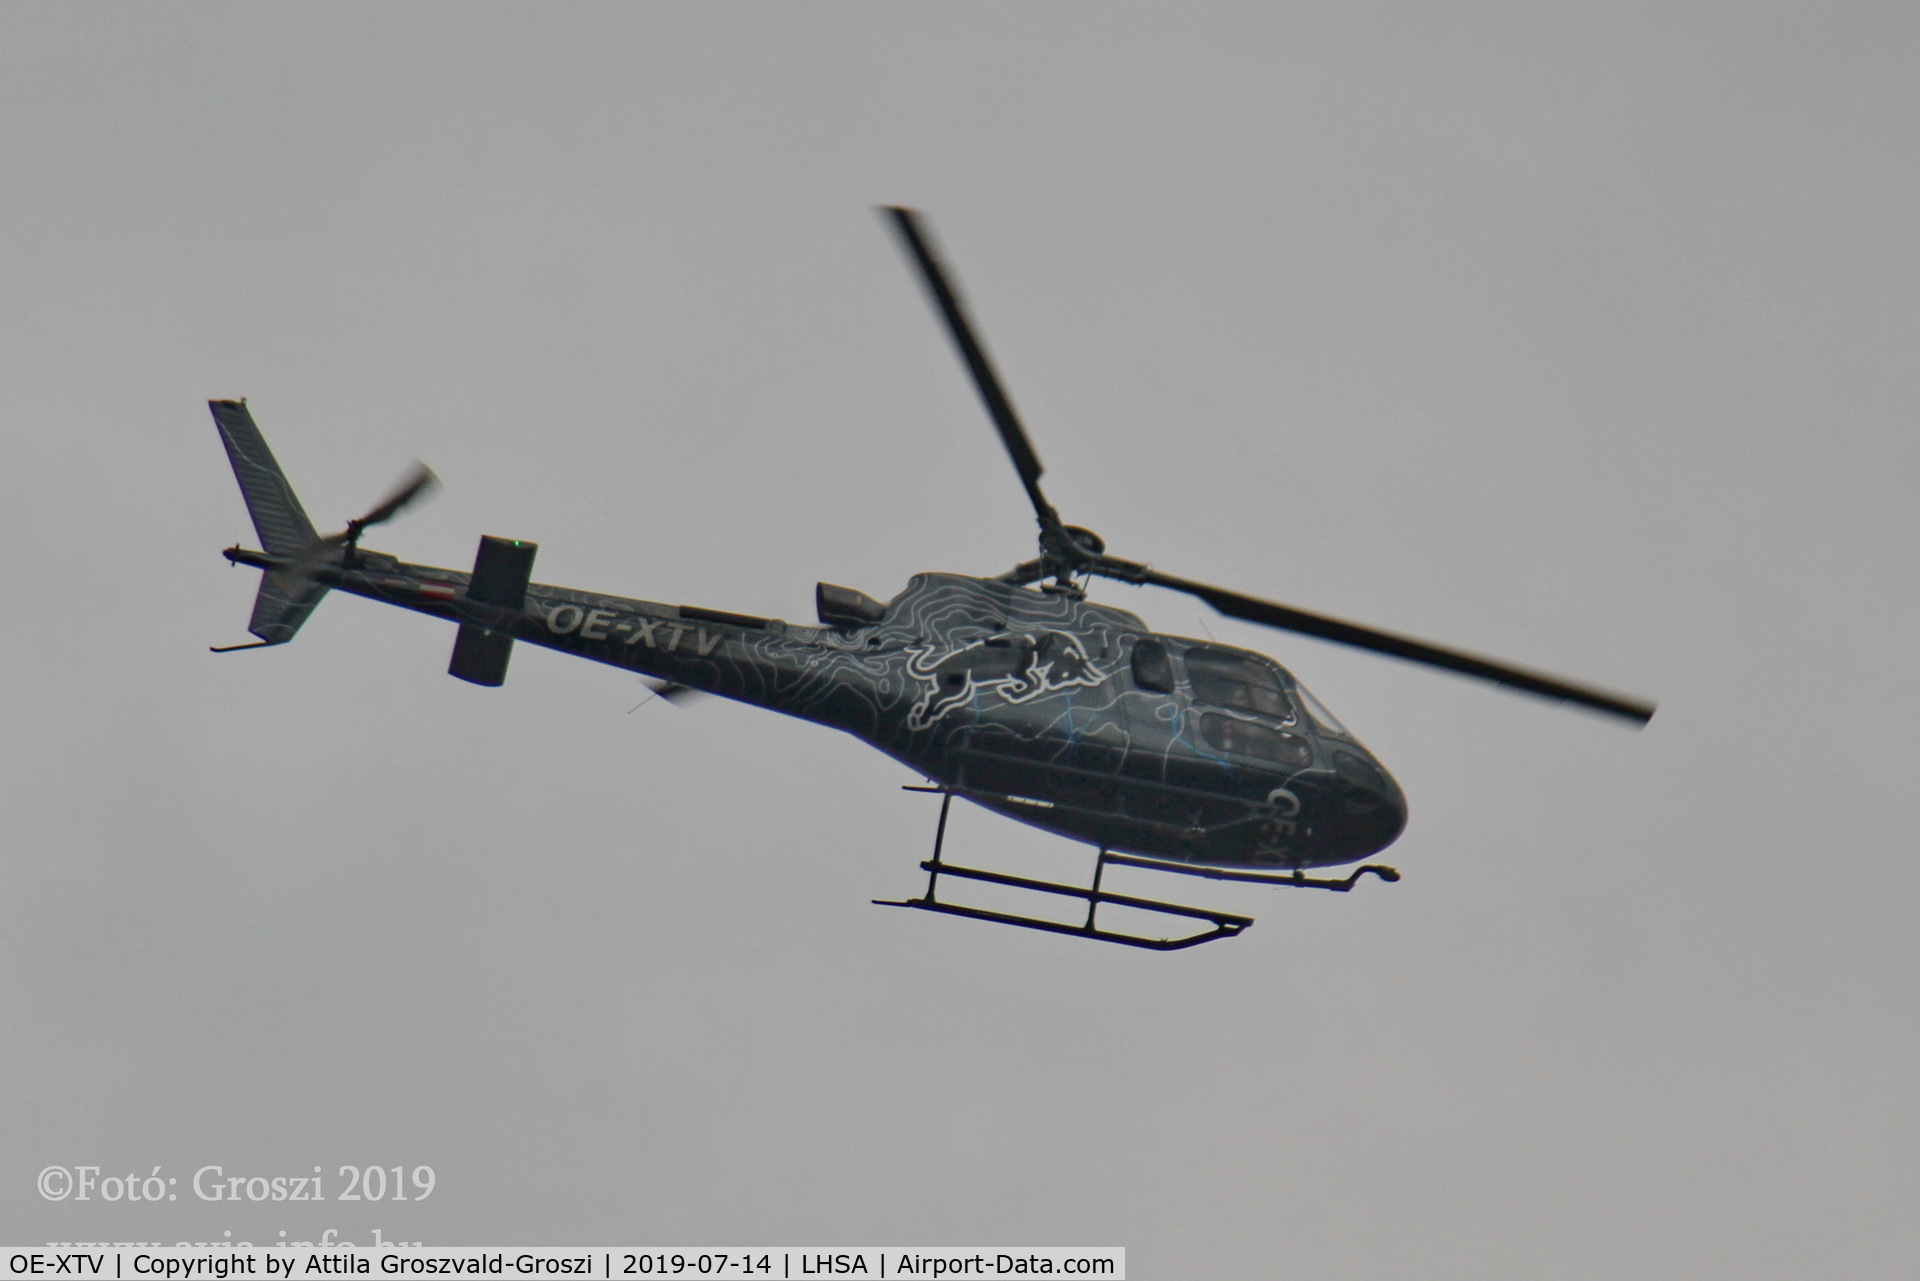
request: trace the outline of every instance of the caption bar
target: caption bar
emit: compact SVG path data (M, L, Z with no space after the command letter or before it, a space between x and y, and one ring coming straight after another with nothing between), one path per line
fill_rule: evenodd
M271 1247L113 1247L0 1248L0 1278L62 1278L66 1281L232 1281L237 1278L300 1280L338 1277L555 1279L568 1278L620 1281L630 1278L741 1278L764 1281L775 1278L905 1278L1068 1277L1125 1280L1125 1250L1121 1247L628 1247L508 1249L412 1246L402 1249Z

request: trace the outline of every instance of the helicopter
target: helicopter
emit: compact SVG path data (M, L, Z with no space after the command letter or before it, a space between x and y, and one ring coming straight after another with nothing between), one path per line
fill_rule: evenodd
M1645 725L1652 703L1177 576L1108 554L1099 534L1065 523L1041 490L1042 465L921 216L910 208L882 208L948 332L1022 483L1038 523L1038 556L994 577L921 572L887 603L845 586L816 584L816 625L533 583L534 542L483 535L470 572L412 564L361 546L363 532L396 516L437 483L423 464L376 506L335 534L318 535L242 399L209 402L262 549L227 548L228 561L262 570L246 644L213 648L216 653L286 644L330 590L339 590L457 624L449 674L478 686L502 686L516 641L641 673L661 695L708 692L847 732L915 770L942 799L922 895L874 902L1157 950L1174 950L1240 934L1252 918L1102 889L1108 866L1345 892L1366 875L1397 882L1396 869L1369 863L1340 878L1307 873L1356 863L1389 847L1406 826L1407 799L1388 771L1287 668L1249 649L1156 633L1133 613L1087 598L1092 579L1161 587L1195 596L1223 615L1455 672ZM1098 849L1090 885L1067 885L954 864L943 857L950 805L955 798ZM942 877L1085 902L1083 922L988 909L939 897ZM1102 905L1161 915L1200 928L1160 938L1100 923Z

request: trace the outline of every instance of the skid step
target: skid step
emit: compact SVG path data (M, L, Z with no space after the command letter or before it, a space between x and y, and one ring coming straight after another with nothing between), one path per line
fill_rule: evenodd
M1103 859L1109 863L1228 881L1325 889L1336 892L1349 892L1363 875L1371 873L1386 882L1397 882L1401 876L1394 868L1384 865L1365 865L1343 878L1313 878L1298 870L1285 874L1247 872L1213 866L1189 864L1107 852Z

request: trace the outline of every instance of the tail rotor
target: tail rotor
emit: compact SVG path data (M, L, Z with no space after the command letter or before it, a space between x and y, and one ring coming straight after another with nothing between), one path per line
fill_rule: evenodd
M317 538L300 552L292 572L302 576L309 575L315 567L341 557L348 563L352 563L362 532L369 527L387 522L439 485L438 478L428 466L417 460L413 467L380 502L362 516L348 520L345 530Z
M376 505L337 534L319 536L259 430L244 400L216 400L208 403L264 551L271 559L266 565L248 630L259 639L258 645L217 647L221 650L287 643L329 590L312 576L319 566L339 559L352 563L362 531L390 520L438 484L432 471L420 462Z

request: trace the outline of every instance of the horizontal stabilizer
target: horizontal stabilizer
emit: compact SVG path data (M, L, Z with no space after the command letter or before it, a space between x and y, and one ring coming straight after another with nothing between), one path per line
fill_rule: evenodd
M448 671L457 678L482 686L494 687L503 686L513 641L511 637L490 631L473 624L462 624L459 629Z
M538 544L482 536L466 596L473 602L519 612L523 607ZM513 643L511 635L472 623L463 623L458 632L449 669L450 675L480 685L494 687L503 685Z

